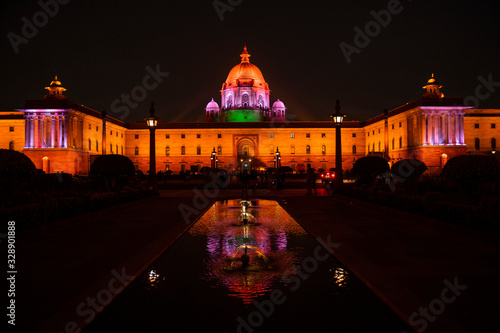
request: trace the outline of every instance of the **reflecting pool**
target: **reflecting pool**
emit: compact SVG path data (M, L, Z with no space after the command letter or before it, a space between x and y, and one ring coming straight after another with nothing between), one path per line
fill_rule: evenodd
M84 332L143 332L151 329L161 332L369 332L376 331L391 332L412 331L358 279L308 233L275 201L261 200L230 200L215 203L204 215L85 328Z

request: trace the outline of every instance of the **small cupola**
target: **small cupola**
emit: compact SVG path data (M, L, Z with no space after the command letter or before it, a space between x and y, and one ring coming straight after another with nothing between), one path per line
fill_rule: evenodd
M58 79L56 75L53 81L52 81L48 87L45 87L46 91L47 89L49 94L45 95L45 99L66 99L66 96L63 95L63 92L67 90L67 89L63 87L61 83Z

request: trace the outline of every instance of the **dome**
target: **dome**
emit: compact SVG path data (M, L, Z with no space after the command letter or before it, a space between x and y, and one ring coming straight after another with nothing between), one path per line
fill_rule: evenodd
M278 100L274 102L272 108L275 109L285 109L285 106L283 102L278 99Z
M439 85L438 81L434 78L434 74L432 74L431 78L427 81L427 85Z
M50 85L51 87L56 86L62 86L61 82L58 79L56 75L53 81L51 81Z
M249 60L250 55L247 51L246 45L241 56L241 63L233 67L229 73L224 85L224 88L238 86L238 80L241 84L250 86L253 79L253 86L256 87L268 88L261 71L258 67L250 63Z
M219 110L219 105L215 102L213 98L212 99L207 105L206 108L208 110L212 110L214 109Z

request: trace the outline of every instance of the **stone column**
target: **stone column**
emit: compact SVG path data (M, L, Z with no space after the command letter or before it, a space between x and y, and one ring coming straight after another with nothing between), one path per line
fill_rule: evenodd
M30 127L30 123L29 116L25 116L25 142L24 146L25 148L29 148Z
M459 138L460 144L464 144L464 133L463 122L464 116L465 115L461 114L459 116Z
M56 133L55 126L55 115L51 115L51 148L55 148L55 138L56 140L55 133Z
M451 116L449 112L447 115L447 144L452 144L452 140L451 131L452 129Z
M440 140L439 137L439 116L440 115L436 114L434 116L434 144L437 145L438 145Z
M423 114L423 119L424 123L422 127L423 129L423 139L422 141L424 145L428 145L429 144L428 135L429 131L428 114Z

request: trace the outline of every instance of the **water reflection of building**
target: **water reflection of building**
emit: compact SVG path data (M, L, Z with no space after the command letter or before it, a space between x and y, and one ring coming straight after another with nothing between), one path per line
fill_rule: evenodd
M206 123L168 123L160 121L156 134L157 171L172 170L176 172L188 169L195 171L211 164L211 152L216 149L218 167L232 170L259 160L262 166L273 166L273 154L279 146L282 164L298 171L309 166L328 169L335 167L335 131L330 121L286 121L287 108L279 99L270 105L270 89L259 68L250 62L250 56L245 47L240 63L232 68L222 86L220 105L212 99L205 108ZM431 171L439 171L449 158L467 153L488 154L495 150L499 132L496 127L500 114L498 109L473 109L464 105L462 98L446 98L441 91L442 87L433 75L424 86L425 92L421 98L365 121L344 121L342 133L343 167L349 170L356 160L367 155L381 155L392 162L411 156L424 161ZM44 100L29 100L17 111L0 112L0 147L20 151L27 155L39 169L49 172L62 171L73 174L87 174L93 157L104 154L122 154L132 159L137 168L145 172L149 169L149 131L144 122L127 123L69 100L64 95L66 90L56 77L47 88L48 92Z
M242 299L245 304L249 304L257 297L265 294L298 260L298 254L295 250L288 247L287 235L304 235L305 231L287 214L281 213L278 203L266 201L259 201L259 206L247 209L255 216L255 222L243 226L240 216L241 210L238 200L231 200L227 206L219 202L210 209L188 232L193 236L206 235L207 239L206 247L208 256L205 266L206 273L205 278L229 289L229 295ZM251 259L249 267L245 268L239 260L245 246L248 246L248 253Z

